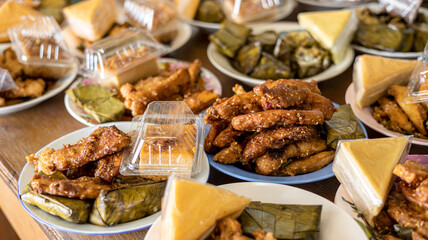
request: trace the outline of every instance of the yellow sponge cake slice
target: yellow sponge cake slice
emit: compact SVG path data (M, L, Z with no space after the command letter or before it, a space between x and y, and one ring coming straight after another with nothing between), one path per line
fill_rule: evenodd
M357 20L355 14L349 10L338 10L336 11L310 12L300 13L298 16L298 22L303 28L310 32L315 39L320 42L323 47L327 49L332 53L333 61L336 63L340 62L344 57L348 46L357 28Z
M364 215L371 225L372 219L379 214L382 208L390 189L394 168L408 151L409 137L394 137L388 138L369 139L345 141L340 142L333 165L333 171L338 179L342 183L357 207Z
M186 180L170 179L164 199L164 203L162 211L162 232L161 239L166 240L192 240L197 239L211 227L216 223L216 221L227 216L237 217L250 202L250 199L238 195L222 189Z
M419 64L417 60L408 60L388 58L378 56L368 55L364 54L356 58L354 65L353 81L355 90L355 104L360 108L369 106L375 102L383 95L385 94L388 88L392 85L399 85L407 83L414 69Z

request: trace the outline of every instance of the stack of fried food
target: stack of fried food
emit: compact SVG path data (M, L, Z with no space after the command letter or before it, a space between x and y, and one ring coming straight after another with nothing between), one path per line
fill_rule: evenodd
M26 157L28 161L34 163L36 173L31 183L32 188L36 193L63 196L71 198L90 199L95 199L102 190L109 190L113 188L111 184L118 175L119 171L120 163L122 159L123 149L131 143L131 138L114 126L108 127L101 127L92 132L87 138L83 138L73 145L67 144L62 149L56 150L49 148L44 149L36 159L34 154Z
M325 140L321 138L320 129L325 121L331 119L333 114L336 110L331 101L322 96L315 81L309 82L298 80L291 80L282 79L274 81L269 80L262 84L255 87L253 91L247 92L239 85L235 86L234 91L237 94L232 97L220 99L210 107L204 117L205 123L212 125L204 143L205 152L216 153L214 161L226 164L241 163L244 168L255 171L260 174L267 175L282 176L302 174L318 170L331 162L334 157L334 151L329 149Z
M381 212L374 220L376 228L381 232L394 232L394 225L397 223L403 227L414 230L411 235L413 240L424 240L428 239L428 168L416 161L408 160L403 164L398 164L395 168L393 173L401 179L396 189L392 190L388 197L384 208ZM398 240L401 239L390 235L386 235L383 239L390 240Z
M390 130L401 133L414 135L415 137L426 138L428 137L428 123L426 122L428 115L427 113L428 107L427 103L416 103L408 94L407 86L393 85L388 90L388 95L381 98L373 105L373 115L376 120Z
M253 238L249 238L243 234L242 227L239 221L235 219L230 217L226 217L217 221L215 228L210 236L205 240L230 240L228 239L237 240L252 240ZM271 232L266 233L262 228L253 232L252 234L255 240L276 240L276 239Z
M0 68L8 70L15 82L17 88L11 90L0 92L0 107L2 107L17 104L22 102L29 98L40 97L49 87L49 85L53 85L53 81L47 81L41 78L30 78L26 77L24 70L24 66L18 60L16 55L14 51L9 47L2 53L0 53Z
M129 83L122 85L120 89L121 96L124 100L125 107L130 110L133 116L142 115L150 102L155 101L184 101L195 114L200 112L213 104L219 96L211 91L205 89L204 82L200 75L201 67L201 63L199 60L195 60L188 68L183 68L173 71L172 72L168 66L157 75L141 80L133 85Z

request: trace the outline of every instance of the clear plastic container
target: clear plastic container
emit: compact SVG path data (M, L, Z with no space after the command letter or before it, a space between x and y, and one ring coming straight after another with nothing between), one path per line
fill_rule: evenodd
M8 70L4 69L0 67L0 92L11 90L17 88L17 86L15 82L11 76Z
M404 136L402 137L397 137L370 139L346 140L339 141L332 169L335 175L344 187L351 197L358 210L362 212L366 220L373 226L373 218L378 215L383 207L393 181L393 170L396 165L405 161L410 149L411 145L412 136Z
M115 87L117 88L126 83L131 83L155 74L159 71L157 63L157 58L165 53L168 48L156 41L151 34L146 31L139 29L129 29L96 42L85 49L85 66L83 70L84 75L98 79L100 84L109 87Z
M395 1L387 0L379 0L379 2L380 6L384 8L387 12L394 16L399 16L406 20L405 21L409 23L413 23L416 18L418 14L418 10L422 3L422 0L393 0Z
M421 103L425 103L428 107L428 42L425 47L424 52L422 56L418 58L418 62L420 63L414 70L410 79L408 86L408 90L410 95L413 99L416 102Z
M204 125L202 117L193 113L184 101L157 101L149 104L144 114L133 119L133 128L138 130L131 135L133 141L130 148L125 151L121 164L120 171L122 175L159 176L167 176L174 175L183 178L188 178L201 172L201 162L204 152L202 147L204 132Z
M285 3L285 0L248 0L244 1L238 0L217 0L218 4L222 9L228 19L238 23L245 23L275 18L278 15L281 8Z
M58 79L64 76L72 69L75 64L75 60L63 38L61 30L54 18L45 16L39 17L28 16L22 23L14 27L7 29L12 43L12 47L16 54L20 62L24 64L24 71L27 76L34 77L39 77L51 79Z
M127 17L129 23L134 26L140 28L147 29L155 38L161 42L170 42L176 36L178 29L178 15L174 7L174 3L164 0L125 0L124 7L124 12Z

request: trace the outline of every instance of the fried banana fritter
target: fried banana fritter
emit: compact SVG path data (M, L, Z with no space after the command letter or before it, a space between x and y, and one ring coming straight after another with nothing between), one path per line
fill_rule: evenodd
M47 194L67 197L69 198L94 199L98 197L99 193L103 190L110 190L112 186L102 183L101 178L85 177L81 177L77 179L73 180L63 179L54 179L49 176L40 176L36 174L32 180L31 185L34 191L39 194Z
M426 209L428 212L428 202L424 201L423 196L420 198L417 194L415 190L415 188L408 184L403 181L400 181L398 185L401 192L404 197L411 203L417 205L422 208Z
M322 112L324 117L324 120L327 121L331 119L333 115L336 111L336 109L334 106L332 101L325 97L319 94L313 93L309 93L307 97L302 105L298 107L298 109L307 110L318 110Z
M246 146L244 150L244 160L248 162L250 160L262 155L269 149L279 149L292 142L298 141L306 139L313 138L318 134L316 127L312 126L305 126L291 125L274 129L270 129L262 131L249 141Z
M194 93L186 97L185 97L183 101L187 104L192 111L193 113L197 114L199 113L213 104L216 100L216 99L220 97L219 95L214 93L211 91L203 90L205 91Z
M299 105L303 103L307 98L310 91L305 88L298 88L294 86L287 87L286 85L282 84L277 84L269 88L264 84L256 86L253 90L256 95L260 97L261 102L261 106L262 106L264 110L277 109L282 109Z
M407 160L404 164L400 164L396 165L393 171L393 175L394 174L409 184L416 185L420 184L423 181L428 178L428 169L422 164L416 161L411 160Z
M428 134L427 130L424 123L427 119L427 111L419 104L414 101L408 94L407 88L406 86L392 85L388 90L388 94L394 96L395 100L401 108L406 114L415 127L421 134L426 135Z
M215 145L214 147L214 141L216 138L224 129L225 128L223 124L216 124L211 126L209 131L204 141L204 150L208 153L214 153L218 151L218 149Z
M232 126L233 125L229 125L228 127L218 134L213 143L213 145L217 147L224 148L230 146L231 143L235 141L241 136L247 133L244 132L235 130Z
M15 80L17 87L17 88L3 92L0 93L1 96L7 99L19 98L32 97L32 98L39 97L43 94L45 90L46 84L44 80L40 78L36 79L27 79L23 80L22 78L19 78Z
M410 133L415 131L415 129L411 122L409 120L407 116L401 109L396 102L391 100L386 97L383 97L377 101L379 104L380 109L386 114L382 114L382 115L386 115L389 119L391 121L390 126L393 130L399 132L403 132L403 130L406 132Z
M123 154L123 150L121 151L116 153L105 157L100 159L96 162L96 168L94 174L94 176L99 178L104 181L110 183L116 178L119 173L120 164L122 159Z
M230 164L240 162L243 158L243 153L245 145L245 144L235 142L231 143L229 147L225 148L224 148L216 154L213 158L214 161L217 162L225 164Z
M335 151L322 151L324 152L317 153L308 157L292 161L291 163L283 167L277 172L273 174L282 176L285 175L294 176L299 174L303 174L316 171L326 166L333 160L335 155Z
M288 87L292 87L305 88L312 92L312 93L321 94L321 92L318 87L316 82L312 80L312 81L309 82L303 81L296 79L279 79L277 80L267 80L264 84L269 88L271 88L278 84L283 84Z
M232 120L232 125L234 129L241 131L259 131L273 127L278 126L284 126L296 124L299 125L315 125L322 124L324 121L323 113L317 110L286 110L278 109L276 110L269 110L255 113L251 113L234 117Z
M61 171L80 167L91 161L94 161L117 152L128 146L131 142L130 138L124 133L114 126L110 126L106 127L100 127L91 133L88 138L82 138L77 144L69 145L71 144L65 145L62 149L56 150L49 148L44 149L37 159L33 154L26 157L28 162L33 162L35 165L35 172L42 171L46 174L51 174L56 171Z
M275 150L270 150L255 160L256 167L255 168L256 172L263 175L269 175L276 171L285 163L292 158L302 158L307 157L313 154L326 150L328 147L325 140L317 138L313 138L315 139L311 139L290 144L281 149Z

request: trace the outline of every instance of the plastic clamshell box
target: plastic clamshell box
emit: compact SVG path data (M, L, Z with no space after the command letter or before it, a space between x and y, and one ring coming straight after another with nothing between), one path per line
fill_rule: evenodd
M248 0L244 1L238 0L217 0L218 4L222 9L228 19L240 23L245 23L257 21L274 18L278 14L280 10L281 6L285 4L285 0Z
M0 92L1 92L10 90L18 88L15 82L11 76L8 70L0 67Z
M382 209L385 201L393 182L393 170L396 165L405 161L410 149L412 140L412 136L405 136L401 137L397 137L370 139L342 140L339 142L332 168L333 172L351 197L358 210L362 212L368 222L373 226L373 219Z
M124 12L127 17L128 22L135 27L140 28L147 29L156 39L161 40L167 36L164 35L175 35L177 32L179 21L177 12L173 3L163 0L125 0L124 7ZM169 36L168 39L172 39Z
M411 76L410 80L408 84L408 88L409 94L413 99L416 102L422 103L428 106L428 42L425 47L423 55L418 58L418 62L420 63L417 68L415 68Z
M85 66L83 70L84 75L97 79L101 85L117 88L126 83L131 83L155 74L159 71L157 63L157 58L165 53L168 48L163 45L158 43L149 32L141 29L128 29L121 32L96 42L86 48L85 53Z
M16 26L8 29L9 36L11 40L13 49L17 55L19 61L28 68L24 69L26 75L37 77L55 78L59 78L65 75L75 64L75 60L70 52L66 43L64 40L60 27L53 17L41 16L40 17L28 16L23 22Z
M157 176L169 176L174 175L183 178L188 178L201 172L201 160L204 154L203 147L204 125L202 117L193 113L184 101L156 101L149 104L144 114L133 119L133 125L132 129L138 129L131 136L133 140L130 148L124 154L121 164L120 170L121 174L126 175Z

